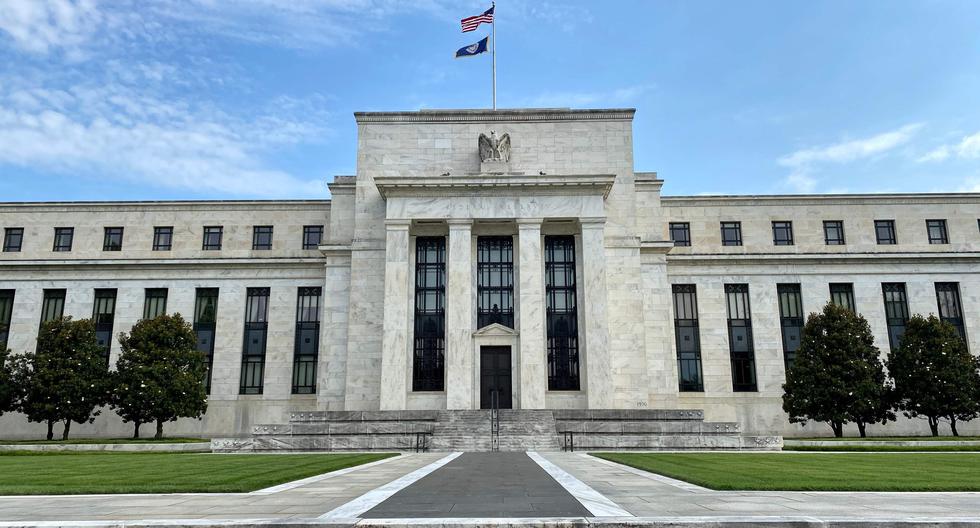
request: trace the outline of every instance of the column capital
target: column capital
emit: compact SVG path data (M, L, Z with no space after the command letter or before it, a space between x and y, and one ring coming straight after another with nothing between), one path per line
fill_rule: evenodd
M516 222L519 228L527 229L536 227L539 228L543 222L543 218L517 218Z
M583 229L599 229L603 228L606 222L606 217L582 217L578 219L580 224Z
M387 219L383 222L387 230L407 230L410 228L412 221L409 219Z
M458 229L467 228L471 227L474 222L472 218L454 218L452 219L447 219L446 221L450 229Z

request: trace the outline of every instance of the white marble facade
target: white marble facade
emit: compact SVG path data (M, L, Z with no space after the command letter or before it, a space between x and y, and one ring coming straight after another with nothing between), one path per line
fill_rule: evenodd
M953 194L778 196L660 196L663 183L656 174L633 171L632 109L614 110L527 110L358 113L357 175L335 177L325 201L60 203L0 204L0 228L24 228L22 249L0 253L0 290L15 292L7 347L18 353L33 348L44 289L66 289L66 315L90 317L95 288L115 288L118 293L113 332L124 332L142 316L145 288L168 288L167 312L193 313L195 288L220 289L210 409L203 421L182 420L170 431L213 436L246 435L253 424L282 422L289 410L473 409L481 406L483 347L508 348L512 406L525 409L702 408L708 421L739 421L745 433L798 435L826 432L821 424L804 428L788 424L780 408L781 385L785 377L776 284L800 284L805 313L817 310L827 301L829 283L852 283L857 309L868 318L883 352L888 346L881 282L904 282L911 313L937 313L936 282L957 282L971 351L980 352L980 194ZM579 390L548 390L546 236L563 235L574 237L579 355ZM445 238L444 384L441 390L412 390L417 237ZM513 242L513 328L498 324L478 328L477 242L481 236L509 237ZM304 287L322 287L316 394L291 394L297 290ZM749 284L757 391L733 392L724 284ZM703 392L680 392L671 286L692 283L697 289ZM262 394L239 394L246 288L270 287L270 310ZM476 138L492 130L510 135L513 148L509 163L481 163ZM79 434L123 435L130 429L107 410L93 424L72 429ZM38 436L44 428L12 413L0 418L0 436ZM875 239L874 220L895 220L897 244L880 246ZM124 226L123 251L103 252L103 227ZM174 226L172 250L152 251L153 226ZM823 220L843 220L846 244L825 244ZM722 246L720 222L741 222L742 246ZM252 250L253 226L274 226L272 250ZM52 251L55 227L74 227L73 248L68 253ZM203 226L224 226L221 251L202 250ZM772 221L792 221L793 245L774 245ZM691 246L674 246L667 228L671 222L689 223ZM948 243L929 243L926 220L946 221ZM303 248L303 226L324 226L319 247ZM906 420L889 426L889 432L924 432L924 424ZM119 356L115 341L110 360Z

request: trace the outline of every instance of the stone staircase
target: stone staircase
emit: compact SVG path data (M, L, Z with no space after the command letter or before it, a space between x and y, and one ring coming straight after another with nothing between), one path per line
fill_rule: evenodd
M725 450L781 450L782 438L777 436L743 436L737 423L704 421L703 410L499 410L498 450L503 451L553 451L563 449L588 450L597 449L620 450L679 450L702 449ZM410 451L414 450L447 451L488 451L492 449L490 410L445 410L440 411L311 411L290 413L289 422L284 424L254 426L251 438L212 439L212 450L216 452L289 451Z

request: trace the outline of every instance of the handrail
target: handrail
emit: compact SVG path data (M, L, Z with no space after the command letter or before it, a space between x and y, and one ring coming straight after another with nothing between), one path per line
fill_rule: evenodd
M497 388L496 389L491 390L491 411L490 415L491 425L491 451L495 452L499 450L499 396Z
M569 451L574 452L575 449L574 444L574 433L570 431L566 431L563 433L564 437L563 445L562 447L563 451Z

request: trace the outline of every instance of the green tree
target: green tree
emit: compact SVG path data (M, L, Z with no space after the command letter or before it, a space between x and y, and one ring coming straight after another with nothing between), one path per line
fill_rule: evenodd
M0 350L0 417L6 412L15 410L19 399L20 386L16 382L14 374L14 358L10 357L10 350Z
M15 360L14 371L15 383L21 387L21 399L18 409L27 415L29 422L47 422L47 440L53 439L53 425L61 421L64 425L62 438L67 440L72 422L81 423L92 422L101 411L96 409L106 402L106 392L108 375L102 354L102 349L97 342L94 323L91 319L73 320L70 316L43 323L38 334L36 351L19 357Z
M898 407L908 417L926 417L933 436L939 436L938 426L941 419L948 419L953 435L958 436L956 425L958 421L968 421L980 415L980 402L976 399L980 391L980 377L978 360L970 354L964 342L954 326L931 315L927 318L917 315L909 320L899 346L888 355L888 369L894 381Z
M836 304L828 303L820 313L811 313L807 320L792 368L787 373L787 380L784 385L783 408L793 423L805 423L812 420L829 424L837 438L843 436L843 426L850 421L856 423L863 438L866 434L866 425L873 423L884 423L895 418L891 410L891 392L870 327L862 316Z
M206 364L203 354L196 349L196 337L191 326L178 314L171 316L165 315L141 321L134 325L129 334L120 334L121 353L114 378L114 393L110 404L125 421L134 423L134 438L138 438L141 424L156 421L156 438L163 438L163 423L183 417L200 418L207 409L207 397L205 389Z

